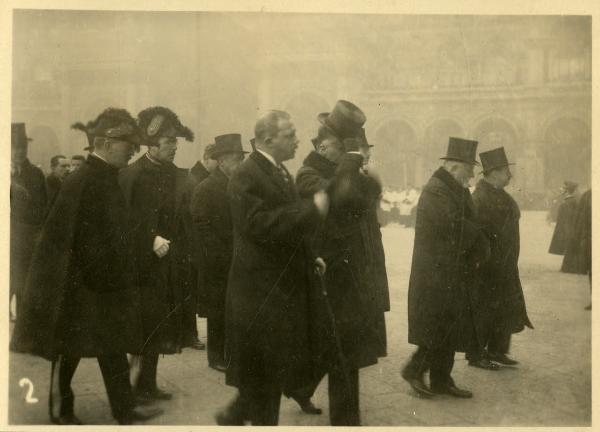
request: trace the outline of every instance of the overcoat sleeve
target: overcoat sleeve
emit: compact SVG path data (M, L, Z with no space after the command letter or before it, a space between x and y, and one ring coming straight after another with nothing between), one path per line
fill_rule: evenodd
M203 181L195 187L191 202L190 209L194 229L196 233L196 238L200 243L206 257L210 255L217 256L232 255L228 248L231 243L231 239L222 238L219 234L218 220L220 219L217 199Z
M298 172L296 178L296 185L299 195L303 198L310 198L319 191L328 189L331 183L331 179L324 178L318 171L311 167L303 166Z

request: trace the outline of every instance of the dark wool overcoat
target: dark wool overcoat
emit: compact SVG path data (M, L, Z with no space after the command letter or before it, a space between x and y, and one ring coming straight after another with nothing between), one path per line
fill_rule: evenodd
M489 255L489 246L485 237L476 222L474 206L468 189L461 186L444 168L440 168L433 175L423 190L418 202L413 253L408 295L408 318L409 328L408 337L409 343L433 349L437 348L463 352L476 340L475 323L473 312L473 291L476 287L475 268L478 262L485 261Z
M207 317L209 300L204 281L204 269L203 260L205 251L197 230L192 227L192 217L190 213L190 207L192 196L197 185L207 178L210 174L209 172L199 160L190 170L189 174L188 185L184 194L183 203L184 211L187 210L186 218L189 218L190 233L188 238L190 239L190 249L192 268L191 272L193 288L195 296L195 304L196 313L202 317Z
M338 337L347 366L353 369L365 367L377 363L379 357L386 356L386 334L384 312L386 308L386 302L378 285L381 275L377 274L381 258L373 235L372 216L375 201L381 190L377 182L360 172L362 155L345 154L337 165L313 151L305 160L297 175L297 187L300 195L309 198L321 188L329 193L331 204L328 216L318 229L313 242L315 252L327 262L327 270L323 279L327 294L327 299L316 297L313 302L314 354L318 362L330 367L332 361L338 361L337 345L334 337ZM323 301L328 301L335 319L330 316Z
M591 192L589 189L579 198L575 212L573 216L573 223L572 230L568 239L561 268L562 272L578 274L587 274L591 269Z
M196 233L203 256L204 268L204 274L205 308L208 316L218 317L224 315L225 309L225 302L228 276L233 253L233 230L230 207L227 195L228 178L218 167L210 175L196 187L192 196L190 210L194 229Z
M125 200L118 182L118 170L95 156L89 156L83 166L66 179L44 226L38 247L34 255L22 300L23 304L15 328L11 345L13 350L34 354L53 361L60 354L78 357L94 357L111 353L139 353L142 345L142 330L130 222Z
M141 303L145 340L144 352L169 354L180 352L184 336L183 319L186 297L190 290L191 279L190 275L191 267L188 240L183 209L183 197L188 181L188 170L177 168L173 163L156 164L145 155L120 172L120 183L129 206L132 217L136 222L134 233L136 254L138 258L138 277L140 284ZM156 236L160 236L170 241L170 249L166 256L160 258L153 252L153 244Z
M478 221L481 225L490 243L491 255L490 259L478 269L478 275L480 279L480 286L477 292L478 304L475 315L484 322L479 322L477 328L483 328L487 331L499 330L503 333L516 333L522 331L525 326L533 328L527 314L525 300L519 274L518 263L520 248L520 234L519 229L520 211L516 202L505 190L496 188L484 180L480 180L472 196L477 213ZM485 341L486 334L482 335Z
M40 169L32 165L29 161L25 160L19 172L11 175L10 194L10 293L20 294L23 290L30 263L46 212L47 198L45 180L44 175Z
M291 176L284 174L259 152L253 152L242 164L229 181L228 192L233 224L233 254L226 295L226 383L233 386L277 390L294 389L307 382L312 369L309 343L308 294L314 259L309 250L306 235L320 219L313 202L299 200Z
M565 255L568 243L573 236L575 228L575 218L577 211L577 197L574 195L569 195L564 197L562 202L558 208L557 219L553 235L549 249L549 253L559 255Z

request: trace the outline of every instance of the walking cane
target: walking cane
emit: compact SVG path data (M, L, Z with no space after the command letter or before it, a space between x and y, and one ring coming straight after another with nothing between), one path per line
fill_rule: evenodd
M334 339L336 351L337 359L342 372L347 389L347 392L350 393L351 389L350 377L349 376L347 361L342 350L341 340L336 330L335 316L328 297L328 293L324 277L318 270L316 272L326 308L328 317L331 325L332 334Z

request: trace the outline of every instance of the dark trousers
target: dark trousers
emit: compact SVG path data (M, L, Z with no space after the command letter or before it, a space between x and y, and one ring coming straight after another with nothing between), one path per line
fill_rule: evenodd
M227 415L231 418L240 421L249 420L253 426L274 426L278 425L281 395L280 391L266 391L262 389L254 389L241 387L239 390L239 394L230 404L227 408Z
M350 369L346 371L337 366L328 372L328 391L330 422L332 426L360 426L359 382L359 369ZM291 397L301 401L312 398L325 373L322 373L314 382L306 386L286 394L287 397Z
M466 359L470 361L476 361L480 360L486 356L486 351L492 354L506 354L509 352L511 337L512 335L510 331L498 328L491 329L483 343L483 345L477 340L473 341L471 348L466 352Z
M411 358L404 371L407 376L414 378L421 378L428 370L430 374L430 383L432 388L438 387L444 387L453 384L451 373L454 363L454 351L442 348L432 349L420 346Z
M134 401L131 388L129 381L129 365L125 353L102 355L97 358L103 378L113 416L117 419L123 419L134 407ZM58 395L58 416L71 415L74 413L74 402L75 398L71 386L72 380L81 358L76 357L60 356L59 360L52 365L53 371L53 375L57 373ZM52 406L54 398L51 392L50 401L51 414L55 416L55 407Z
M141 392L146 392L155 390L157 387L157 367L159 358L159 354L144 354L142 357L140 367L140 372L138 380L136 387L136 391Z
M197 302L197 297L195 294L194 290L191 289L184 294L183 309L182 313L183 341L183 346L189 346L198 340L197 320L196 316ZM191 286L195 289L195 283Z
M224 314L210 314L207 320L207 352L208 362L210 366L221 364L221 366L225 364L224 356L225 348L225 319Z

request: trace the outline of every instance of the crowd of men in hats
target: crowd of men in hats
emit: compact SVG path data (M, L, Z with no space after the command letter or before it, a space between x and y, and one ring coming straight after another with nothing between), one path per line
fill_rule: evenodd
M294 178L283 164L294 157L298 144L293 120L287 112L272 110L258 118L248 157L238 133L219 135L189 172L173 164L179 137L192 142L195 136L170 109L159 107L145 109L134 119L126 110L110 108L80 128L88 137L91 152L82 167L65 179L47 216L42 173L28 162L25 125L13 124L13 173L11 187L11 290L19 292L17 319L11 342L14 351L38 355L51 361L51 421L61 424L81 424L75 413L71 380L81 357L97 357L114 418L121 424L145 421L161 413L151 402L172 397L157 386L158 355L179 353L183 347L203 348L196 331L196 315L207 318L208 366L226 374L226 383L239 389L236 397L214 417L220 425L277 425L281 395L294 399L305 413L321 414L311 399L320 382L327 376L331 425L360 425L359 371L387 355L385 312L391 310L383 244L377 213L383 186L369 164L371 148L365 133L366 114L355 105L342 99L329 113L318 114L314 148ZM502 147L480 154L483 175L472 196L467 186L475 174L477 141L451 137L442 164L421 191L417 206L413 255L408 294L408 342L419 347L400 372L421 398L445 393L460 398L472 397L471 391L458 387L451 376L456 352L465 352L471 366L491 370L518 364L508 356L511 335L530 326L518 272L520 208L504 188L511 180L510 164ZM148 147L145 155L128 164L140 145Z

